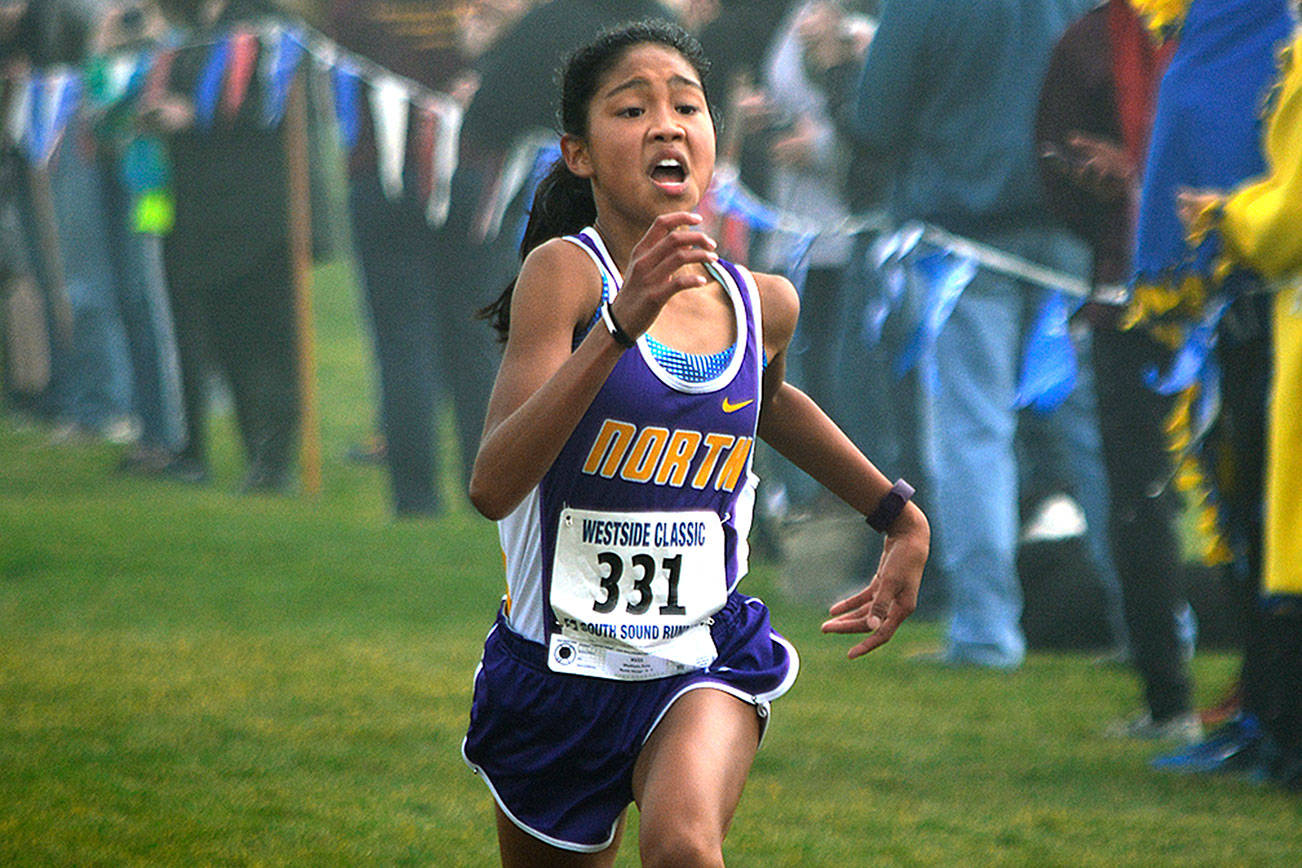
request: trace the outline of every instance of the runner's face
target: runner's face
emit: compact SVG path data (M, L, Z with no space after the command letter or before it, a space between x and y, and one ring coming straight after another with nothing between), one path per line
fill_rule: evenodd
M622 218L643 230L660 214L694 209L709 185L715 161L715 134L703 89L693 66L677 51L656 43L633 46L605 76L589 106L588 132L572 146L571 170L591 181L599 218L604 222Z

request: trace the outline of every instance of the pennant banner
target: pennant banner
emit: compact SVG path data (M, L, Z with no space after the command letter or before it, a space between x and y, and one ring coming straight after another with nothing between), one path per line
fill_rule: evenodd
M451 183L456 168L459 152L459 135L463 113L460 104L450 98L431 99L425 110L432 114L437 122L433 133L434 143L430 153L430 180L427 191L423 191L428 196L426 218L432 225L440 226L447 220L451 199Z
M869 268L881 276L881 291L865 306L863 334L869 346L875 346L881 341L886 321L904 298L908 282L904 262L917 246L925 233L925 226L917 222L911 222L892 233L879 235L865 254Z
M8 87L9 96L8 113L4 122L6 136L9 142L15 145L21 145L26 142L32 113L32 101L33 81L31 77L23 76L9 80Z
M289 88L305 50L301 35L288 28L276 28L271 34L260 67L259 74L264 87L263 110L263 124L269 128L279 124L284 114Z
M538 151L532 168L527 179L522 186L523 200L532 208L533 198L538 186L556 162L561 159L561 153L558 145L550 148L543 148ZM516 238L517 244L522 240L527 227L528 211L522 216L517 229Z
M332 86L337 120L344 145L349 152L355 147L359 139L360 126L359 96L362 83L361 76L355 67L344 60L331 68Z
M234 118L238 113L245 99L249 85L256 70L256 62L259 51L258 35L250 31L238 31L232 37L230 43L227 74L225 79L221 103L223 115L229 119Z
M786 274L793 284L798 294L803 295L809 267L810 254L814 245L822 233L816 232L809 232L796 239L789 252L785 269Z
M1217 328L1232 300L1230 296L1224 294L1210 304L1202 320L1190 329L1183 344L1176 354L1167 373L1163 374L1153 365L1144 370L1144 378L1147 385L1159 394L1172 395L1183 391L1199 381L1217 340Z
M507 155L483 206L475 217L472 232L479 242L494 238L499 234L509 206L527 183L531 183L535 188L547 170L539 168L549 166L559 157L559 145L553 133L536 130L515 145Z
M1015 405L1017 409L1030 408L1042 413L1049 413L1062 404L1074 390L1078 374L1078 358L1076 348L1069 331L1069 318L1080 305L1080 301L1071 304L1065 294L1052 290L1046 295L1026 340Z
M371 113L373 119L379 177L385 194L391 201L399 199L403 194L404 185L403 174L406 161L406 149L409 115L412 94L401 80L393 76L384 76L373 83L369 93Z
M83 88L79 77L68 70L59 70L44 75L32 74L28 104L30 112L25 138L27 156L35 165L44 166L51 159L79 103Z
M195 122L201 130L211 130L221 93L223 81L231 53L231 37L228 36L213 46L206 63L200 75L195 94Z
M963 292L978 273L978 264L975 258L949 250L942 249L919 256L910 263L909 276L921 284L923 303L922 315L912 337L895 361L894 370L897 377L903 378L932 347Z

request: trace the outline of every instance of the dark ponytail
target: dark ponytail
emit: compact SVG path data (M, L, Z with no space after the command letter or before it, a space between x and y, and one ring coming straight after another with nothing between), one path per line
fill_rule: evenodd
M520 248L521 261L534 249L550 239L576 233L596 221L596 209L589 181L570 172L563 159L558 159L539 183L535 193ZM498 334L499 340L505 341L509 332L511 301L516 282L514 278L497 298L478 312L479 317L488 320Z
M561 131L565 134L582 137L587 135L589 105L606 73L618 63L629 49L642 44L656 44L675 50L689 62L704 81L709 65L698 42L682 28L663 20L652 19L601 32L594 41L576 50L566 61L561 76L561 102L558 114ZM562 159L556 162L536 190L520 250L522 260L534 249L550 239L576 233L594 222L597 215L589 181L571 173ZM480 317L489 321L498 333L500 340L505 341L509 330L511 301L516 283L514 278L497 299L479 312Z

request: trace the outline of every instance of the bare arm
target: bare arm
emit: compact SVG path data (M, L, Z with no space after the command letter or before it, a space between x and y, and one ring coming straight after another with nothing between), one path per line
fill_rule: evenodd
M764 400L759 427L761 438L859 512L870 515L892 485L810 397L785 381L785 349L793 331L799 306L794 290L786 279L757 274L764 311L765 344L770 360L764 378ZM871 634L848 652L851 659L860 656L887 642L916 606L918 589L929 548L930 530L925 515L911 502L888 529L878 570L865 590L831 607L832 618L823 624L823 632Z
M600 297L600 279L585 253L569 242L552 240L534 250L523 265L513 297L510 320L513 325L486 414L485 427L471 477L470 500L488 518L499 519L509 514L544 477L624 351L603 326L594 327L572 353L571 344L575 326L588 321ZM685 288L700 285L704 279L681 266L714 260L713 242L695 230L673 231L700 222L694 214L678 213L659 217L634 250L624 285L612 307L624 330L634 338L648 328L669 297Z

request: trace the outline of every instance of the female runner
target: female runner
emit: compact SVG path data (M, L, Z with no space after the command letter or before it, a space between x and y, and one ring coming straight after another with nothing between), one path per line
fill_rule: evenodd
M723 865L722 844L768 718L769 702L787 691L798 669L794 648L771 630L765 605L735 590L747 567L746 540L755 485L750 454L757 434L886 532L884 554L869 587L834 606L824 632L870 634L848 652L852 659L883 645L912 611L929 545L929 527L905 482L891 484L804 394L784 382L785 352L797 321L798 297L789 281L721 262L693 210L711 182L716 136L702 84L706 67L697 42L674 25L643 21L603 35L571 56L563 73L561 160L540 186L522 247L526 257L517 280L489 310L506 343L470 485L470 499L482 514L499 522L509 588L478 669L464 755L495 797L502 865L611 866L629 801L640 809L639 853L645 866Z

